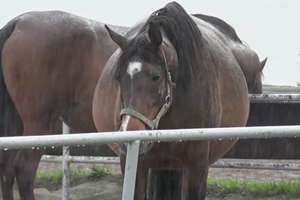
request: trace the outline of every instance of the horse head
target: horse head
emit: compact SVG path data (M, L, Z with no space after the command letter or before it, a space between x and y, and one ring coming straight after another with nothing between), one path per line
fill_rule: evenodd
M119 115L121 119L120 131L134 130L157 129L161 118L167 113L172 104L174 83L172 79L171 71L175 71L175 69L178 64L176 51L161 29L159 23L149 22L142 29L133 39L129 39L113 31L107 25L106 27L112 39L121 49L117 62L114 62L115 66L115 78L119 84L120 92L120 101L119 103L121 107ZM139 153L143 154L149 150L152 145L143 142Z

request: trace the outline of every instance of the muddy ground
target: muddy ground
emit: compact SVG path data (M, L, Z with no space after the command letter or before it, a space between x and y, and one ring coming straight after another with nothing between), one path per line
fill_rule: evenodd
M95 179L91 180L89 179L75 183L70 189L71 199L74 200L121 200L122 182L122 176L121 178L119 167L115 165L103 165L112 170L113 175L106 176L99 179ZM300 180L300 172L296 171L287 171L255 170L233 169L217 169L210 169L209 176L213 178L224 179L231 179L235 178L241 180L269 181L276 180ZM274 196L266 198L260 198L254 197L249 194L237 193L220 194L215 190L209 192L207 200L219 200L223 199L228 200L248 200L253 199L266 200L277 199L284 200L289 198L285 196ZM38 186L35 190L36 200L61 200L61 189L54 189L51 186L47 188ZM47 170L54 170L61 169L61 164L40 163L40 169ZM72 168L78 168L88 170L94 167L94 164L71 164Z

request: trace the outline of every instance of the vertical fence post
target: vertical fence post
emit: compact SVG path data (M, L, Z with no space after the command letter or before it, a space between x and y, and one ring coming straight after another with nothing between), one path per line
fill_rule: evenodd
M69 151L69 146L63 146L63 153L62 168L63 172L62 189L62 200L70 200L69 188L70 182L70 172L69 170L70 166L69 157L70 149ZM63 129L63 134L68 134L70 133L70 129L66 123L65 125L64 121L62 125Z
M137 169L139 153L140 141L134 141L127 144L127 152L125 170L125 175L124 179L122 196L122 200L134 200L134 196L136 179Z

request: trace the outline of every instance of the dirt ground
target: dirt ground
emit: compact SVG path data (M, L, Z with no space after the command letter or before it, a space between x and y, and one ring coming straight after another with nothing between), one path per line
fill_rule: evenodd
M102 165L103 167L107 167L112 170L113 175L104 177L98 180L91 180L75 185L70 188L71 199L74 200L121 200L122 184L122 179L118 165ZM263 181L280 180L300 180L300 172L296 171L286 171L256 170L234 169L221 169L211 168L209 173L209 177L220 179L231 179ZM267 198L255 198L251 196L246 194L242 194L230 193L225 195L219 196L212 192L208 194L207 200L212 200L248 200L253 199L266 200L277 199L284 200L290 198L283 196L275 196ZM51 191L45 188L36 188L35 190L36 200L61 200L61 189L57 190ZM47 170L54 170L61 169L61 165L52 163L40 163L40 169ZM86 169L90 169L96 165L93 164L72 164L71 167L74 168Z

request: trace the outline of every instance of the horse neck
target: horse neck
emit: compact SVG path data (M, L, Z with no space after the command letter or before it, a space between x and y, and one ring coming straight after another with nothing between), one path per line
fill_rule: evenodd
M215 127L219 125L221 120L220 113L221 107L220 102L220 95L217 84L213 85L211 84L208 88L204 82L200 82L196 79L192 81L191 89L190 87L188 91L182 91L175 88L174 94L174 98L173 103L169 111L166 116L162 118L159 128L165 129L186 128L212 127Z

